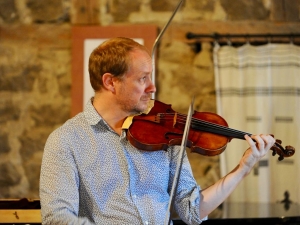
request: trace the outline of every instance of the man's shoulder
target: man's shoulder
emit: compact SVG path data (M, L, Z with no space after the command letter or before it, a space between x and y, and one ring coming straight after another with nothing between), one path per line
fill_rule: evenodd
M66 139L67 136L73 136L77 132L83 129L83 128L86 124L85 118L83 113L80 113L78 114L64 122L63 124L59 126L51 132L50 137L52 136L59 137Z

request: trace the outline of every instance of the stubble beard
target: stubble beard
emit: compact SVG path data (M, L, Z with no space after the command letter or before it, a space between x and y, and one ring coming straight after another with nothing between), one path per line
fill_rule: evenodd
M134 115L142 113L148 108L148 105L150 100L148 96L144 96L146 97L143 97L134 105L128 101L129 102L123 102L122 107L123 110L127 112L131 115ZM147 105L144 105L145 104Z
M132 107L130 111L132 113L130 114L136 115L134 114L139 114L143 112L147 109L147 106L143 107L141 105L142 101L141 103L141 99L136 105Z

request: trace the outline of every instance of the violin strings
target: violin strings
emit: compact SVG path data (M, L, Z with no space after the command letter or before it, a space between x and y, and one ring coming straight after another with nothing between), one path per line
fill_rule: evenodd
M232 133L232 134L243 135L247 133L241 131L226 127L226 126L221 125L213 123L196 118L192 118L192 122L193 124L199 125L199 126L203 125L207 127L213 127L220 130ZM183 119L186 116L182 116ZM195 123L194 123L193 122L195 121Z
M248 133L244 132L230 128L229 128L225 126L213 123L196 118L192 118L192 120L191 125L195 125L199 129L200 126L204 127L213 128L217 130L231 133L234 136L238 136L236 137L240 138L244 139L244 135L246 134L251 135ZM177 117L176 122L180 123L181 124L185 124L186 120L186 115L178 113L177 112ZM161 114L164 116L159 119L171 120L175 119L174 118L175 113L164 113L166 114Z
M244 139L244 135L246 134L250 136L252 134L237 130L221 125L213 123L196 118L192 118L191 125L202 126L210 128L214 128L221 131L228 132L232 134L230 137L236 137L234 138ZM159 116L159 120L174 121L174 117L175 113L160 113ZM176 123L178 123L184 125L186 121L187 116L184 114L177 113L176 119ZM274 146L280 150L281 150L282 154L286 151L281 145L281 144L276 141L273 146ZM276 153L280 155L278 152Z

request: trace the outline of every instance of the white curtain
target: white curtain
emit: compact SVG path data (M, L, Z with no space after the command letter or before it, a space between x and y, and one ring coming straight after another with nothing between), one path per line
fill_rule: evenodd
M215 80L217 99L217 113L223 117L231 128L253 134L265 133L274 135L276 139L282 140L282 146L291 145L297 150L294 155L278 162L278 156L272 156L272 151L258 163L252 171L227 200L231 202L261 202L272 203L284 201L291 201L295 203L300 203L300 151L300 130L300 47L293 44L269 44L261 46L253 46L246 44L240 47L214 45ZM248 146L246 140L232 139L220 157L221 172L223 176L237 165L245 150Z

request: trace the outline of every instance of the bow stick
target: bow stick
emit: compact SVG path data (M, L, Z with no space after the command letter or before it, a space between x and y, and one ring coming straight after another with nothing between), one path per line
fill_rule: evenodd
M184 155L186 148L190 126L192 118L193 113L194 111L193 107L194 103L194 97L189 107L189 110L187 116L185 127L181 144L181 146L178 159L177 160L176 171L175 173L171 191L168 207L168 210L166 215L164 224L170 224L171 219L170 216L171 209L173 205L174 197L175 192L176 192L180 176L180 173L182 165Z
M164 33L168 27L171 22L173 18L184 1L185 0L181 0L175 9L167 23L161 31L155 41L152 48L152 82L155 83L155 76L156 54L156 49ZM152 97L154 99L155 99L154 94L153 92Z

